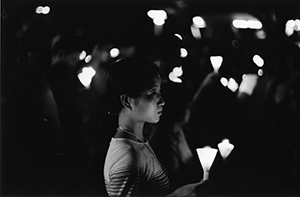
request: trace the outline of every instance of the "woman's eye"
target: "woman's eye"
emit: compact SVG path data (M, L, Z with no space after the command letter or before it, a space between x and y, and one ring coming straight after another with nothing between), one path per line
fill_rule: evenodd
M155 91L154 96L161 96L161 92L156 92Z
M154 92L153 92L149 95L154 96L158 93Z
M150 93L151 96L155 96L161 93L158 91L153 91L151 92Z

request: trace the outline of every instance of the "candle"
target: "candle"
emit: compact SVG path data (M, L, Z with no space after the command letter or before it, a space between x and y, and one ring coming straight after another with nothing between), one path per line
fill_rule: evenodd
M234 147L234 145L230 143L228 139L223 139L221 143L218 144L218 148L223 159L225 160L229 155L233 149Z
M203 148L197 148L196 150L201 164L203 169L203 180L207 180L209 177L209 172L214 160L218 150L210 147L208 146L207 146Z

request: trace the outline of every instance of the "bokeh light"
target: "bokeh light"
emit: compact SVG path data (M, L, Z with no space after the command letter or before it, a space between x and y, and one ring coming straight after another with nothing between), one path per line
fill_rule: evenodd
M261 76L264 74L263 70L261 69L258 70L258 75Z
M264 60L258 55L254 55L252 59L253 59L253 61L258 67L262 67L264 64Z
M173 72L174 75L178 77L182 76L183 75L183 71L182 66L178 66L180 67L174 67Z
M191 32L194 38L198 40L199 38L200 40L202 36L201 35L200 29L196 27L193 25L191 25L190 30L191 28Z
M285 25L285 32L287 36L290 36L294 34L294 31L300 31L300 21L299 19L293 20L291 19L287 21Z
M91 83L94 76L95 76L96 72L92 67L84 67L81 72L81 73L78 74L78 78L84 87L88 89L89 88L90 88Z
M236 92L236 90L237 90L239 86L237 82L232 78L230 78L227 86L232 92Z
M263 27L262 23L258 20L248 20L234 19L232 23L235 28L244 29L248 29L246 28L253 29L261 29Z
M182 36L180 34L176 33L177 34L173 34L181 40L183 40Z
M169 80L175 83L182 83L182 80L179 78L177 78L179 77L175 75L174 72L170 72L169 75Z
M220 81L223 86L226 87L227 87L229 82L227 78L223 77L221 77Z
M36 13L39 14L49 14L50 10L50 7L48 6L38 6L36 9Z
M50 7L48 6L46 6L42 9L42 13L45 14L49 14L50 10Z
M221 143L218 144L218 148L223 159L225 160L227 158L234 148L234 145L230 143L229 139L225 139L227 138L223 139Z
M183 58L187 57L188 53L188 52L185 48L181 48L180 51L180 57Z
M261 29L262 30L258 30L255 34L258 39L262 39L262 40L266 38L266 36L267 36L265 31Z
M39 14L41 14L43 10L43 6L38 6L36 9L36 13Z
M83 50L79 55L79 60L84 60L85 59L87 54L86 51Z
M120 52L121 51L117 48L112 48L110 51L110 56L113 58L115 58L119 56Z
M235 28L245 29L248 28L247 21L245 20L233 20L233 22L232 23Z
M261 29L263 26L261 22L257 20L248 20L247 22L248 28L253 29Z
M92 59L92 56L91 55L87 55L85 58L85 63L89 63Z
M244 93L250 96L251 96L253 92L255 87L256 87L257 83L258 76L255 74L244 74L243 77L242 81L239 87L239 90L237 90L241 93Z
M193 16L192 22L193 20L193 25L198 28L202 28L206 27L206 24L203 18L199 16L195 16L194 18Z
M164 24L166 19L167 19L167 13L163 10L149 10L147 13L148 16L152 19L153 19L153 23L156 25L160 26Z

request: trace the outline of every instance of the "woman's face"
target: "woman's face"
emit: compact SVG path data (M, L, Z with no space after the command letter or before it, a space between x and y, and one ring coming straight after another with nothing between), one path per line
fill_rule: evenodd
M161 81L160 77L156 77L153 81L153 82L150 88L142 92L140 97L133 99L133 103L132 107L134 114L134 118L138 121L152 123L157 123L160 119L161 114L162 116L163 107L165 103L163 99L160 90L161 92Z

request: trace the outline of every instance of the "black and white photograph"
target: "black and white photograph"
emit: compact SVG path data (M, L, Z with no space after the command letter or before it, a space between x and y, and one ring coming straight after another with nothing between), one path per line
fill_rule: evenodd
M296 0L1 0L1 58L0 71L1 75L0 140L0 196L43 196L106 197L125 196L210 197L251 196L260 197L271 196L294 197L300 195L300 1Z

